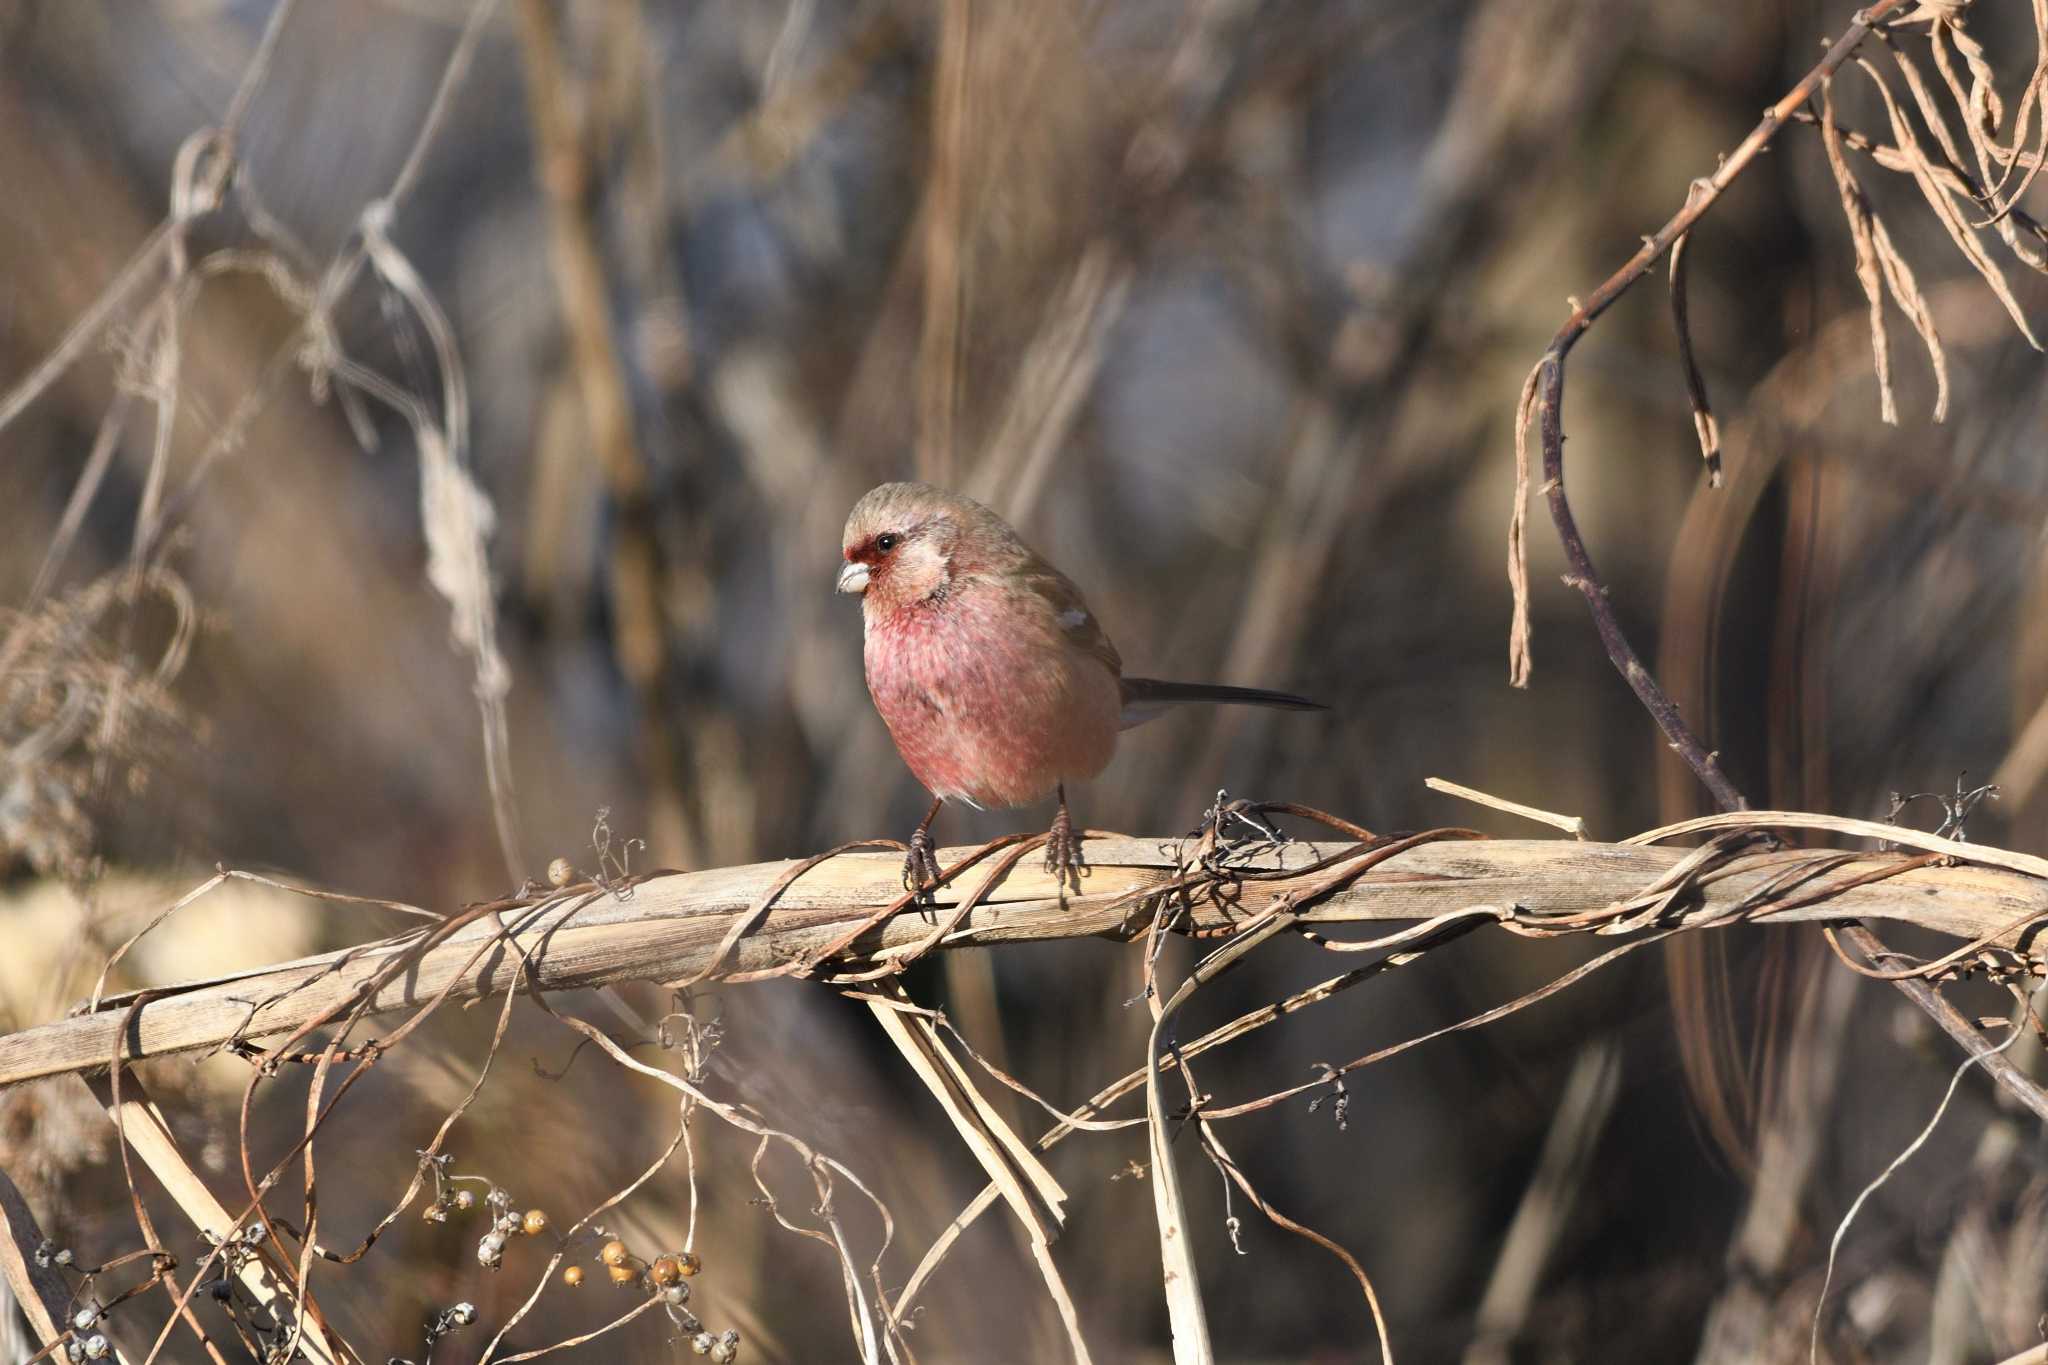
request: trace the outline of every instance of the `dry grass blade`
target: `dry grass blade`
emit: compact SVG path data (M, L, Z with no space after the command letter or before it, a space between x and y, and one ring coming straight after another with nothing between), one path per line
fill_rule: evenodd
M940 1055L944 1051L923 1020L910 1016L886 1001L872 999L866 1002L884 1032L943 1109L981 1166L1002 1190L1005 1198L1034 1241L1049 1241L1064 1217L1065 1191L1005 1126L1006 1139L997 1135L1000 1122L972 1086L964 1086Z
M1475 1340L1464 1355L1465 1365L1492 1365L1510 1360L1509 1347L1527 1319L1547 1260L1569 1217L1619 1090L1620 1058L1613 1043L1602 1040L1587 1044L1580 1052L1565 1085L1534 1174L1509 1227L1476 1315Z
M1896 397L1892 382L1889 343L1884 317L1884 279L1876 248L1872 214L1864 193L1848 167L1834 113L1831 78L1821 83L1820 131L1828 162L1837 187L1854 250L1856 275L1868 303L1873 360L1879 391L1881 417L1889 426L1898 424Z
M1066 446L1102 361L1108 334L1122 314L1135 272L1107 243L1096 242L1085 250L1064 287L1053 297L1020 366L1002 414L966 489L970 496L1001 508L1014 524L1025 525L1048 484L1058 456Z
M1993 783L2018 806L2026 804L2048 775L2048 698L2044 700L2020 730L1992 778Z
M1161 1014L1148 1041L1148 1063L1146 1085L1148 1112L1148 1160L1160 1246L1163 1285L1169 1316L1175 1365L1207 1365L1214 1360L1202 1301L1185 1206L1175 1165L1157 1062L1162 1028L1171 1013Z
M105 1109L121 1135L192 1223L210 1242L219 1243L240 1226L184 1158L161 1111L141 1089L139 1080L131 1073L124 1078L123 1093L117 1100L110 1079L102 1074L79 1083L88 1086L95 1102ZM236 1275L255 1303L283 1318L273 1304L290 1299L279 1293L279 1283L261 1258L251 1257L237 1266ZM298 1345L305 1358L319 1365L331 1365L346 1358L328 1337L325 1327L295 1309L293 1315L301 1323L304 1334Z
M57 1342L67 1329L73 1294L59 1270L37 1259L37 1248L47 1241L22 1195L4 1170L0 1170L0 1272L37 1337L47 1346Z
M1427 788L1560 829L1580 840L1586 839L1586 827L1583 817L1563 815L1502 798L1437 777L1425 778Z
M1204 1365L1214 1359L1185 1207L1172 1150L1173 1133L1163 1097L1160 1060L1173 1018L1195 991L1243 959L1253 948L1296 924L1292 910L1277 909L1263 923L1238 936L1202 962L1163 1007L1154 999L1155 1018L1148 1042L1146 1080L1148 1143L1155 1210L1160 1238L1163 1284L1169 1311L1176 1365Z
M1870 77L1883 99L1897 145L1908 159L1914 179L1961 254L1979 274L2005 308L2019 332L2037 350L2043 349L1997 263L1987 254L1948 193L1938 181L1931 164L1884 77L1870 61L1859 57L1855 63Z
M0 430L10 424L44 391L104 332L126 301L168 254L174 235L174 225L167 221L157 227L116 277L97 298L92 308L80 316L53 351L0 399Z
M2003 121L2003 107L1996 90L1996 78L1984 49L1956 22L1943 17L1930 26L1930 46L1935 63L1959 109L1965 111L1964 124L1986 186L1976 198L1992 207L1990 217L1972 226L1994 226L2019 258L2037 270L2048 269L2048 259L2019 241L2010 221L2042 164L2042 153L2048 150L2048 117L2042 121L2035 151L2030 155L2021 149L2048 76L2048 6L2034 0L2033 11L2037 49L2036 65L2024 89L2009 148L1997 142L1998 125ZM1914 69L1903 59L1904 53L1894 43L1893 48L1924 110L1931 104ZM1951 43L1963 57L1971 72L1970 87L1966 94L1948 52ZM2012 176L2023 165L2027 168L2018 186L2007 192ZM1928 120L1938 133L1945 132L1945 123Z
M1065 1190L980 1090L940 1036L937 1020L919 1010L907 1016L914 1036L922 1037L954 1087L972 1103L977 1116L1028 1179L1050 1213L1055 1227L1063 1226L1066 1218L1065 1204L1068 1197ZM908 1006L909 998L898 981L889 983L898 998Z
M1874 219L1872 225L1874 244L1887 283L1900 309L1913 325L1928 353L1936 384L1936 393L1931 413L1934 422L1944 422L1948 412L1950 384L1946 355L1937 333L1931 310L1907 262L1892 244L1888 231L1882 219Z
M946 486L953 482L966 324L965 296L969 283L971 217L966 202L965 147L974 91L969 75L975 46L971 0L946 0L940 7L939 50L933 73L931 159L922 219L924 229L923 328L919 349L916 460L920 478Z
M1720 428L1709 399L1704 379L1697 362L1690 328L1688 294L1690 232L1678 236L1672 244L1668 274L1670 298L1683 375L1694 418L1696 432L1710 487L1720 488L1723 478ZM1703 194L1711 187L1696 180L1691 194Z
M1539 382L1551 362L1546 355L1527 375L1517 405L1515 420L1515 483L1513 507L1507 539L1508 572L1512 595L1511 625L1509 641L1511 686L1527 688L1533 667L1529 571L1526 525L1531 486L1528 433L1536 412Z

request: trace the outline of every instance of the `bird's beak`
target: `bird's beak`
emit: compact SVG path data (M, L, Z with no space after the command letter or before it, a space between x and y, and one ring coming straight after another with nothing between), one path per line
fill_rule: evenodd
M837 578L836 590L841 593L862 594L868 588L870 573L867 565L857 562L849 562L841 571Z

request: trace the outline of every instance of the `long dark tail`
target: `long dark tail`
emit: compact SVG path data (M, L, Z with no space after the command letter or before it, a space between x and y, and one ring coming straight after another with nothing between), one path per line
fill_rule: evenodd
M1126 729L1154 718L1170 706L1189 703L1238 704L1306 711L1329 710L1326 705L1302 696L1276 691L1216 684L1175 682L1125 676L1121 681L1123 702L1122 725Z

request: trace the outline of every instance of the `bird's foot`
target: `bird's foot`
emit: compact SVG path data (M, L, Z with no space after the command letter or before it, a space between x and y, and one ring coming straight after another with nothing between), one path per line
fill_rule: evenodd
M1083 853L1082 842L1074 827L1063 800L1046 837L1045 866L1062 890L1071 890L1077 895L1080 891L1080 874L1087 866Z
M921 897L938 884L942 876L936 859L934 842L927 827L921 825L911 836L903 867L902 878L905 889L915 897Z

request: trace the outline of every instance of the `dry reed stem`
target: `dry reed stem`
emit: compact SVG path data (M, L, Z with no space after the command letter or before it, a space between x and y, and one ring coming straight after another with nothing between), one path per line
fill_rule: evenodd
M1509 1348L1527 1322L1545 1266L1572 1213L1619 1090L1621 1063L1615 1042L1602 1038L1583 1045L1566 1081L1533 1174L1503 1238L1495 1264L1475 1314L1475 1339L1463 1355L1464 1365L1504 1365L1511 1359Z
M899 983L891 982L888 997L867 996L866 1002L887 1036L941 1106L971 1152L1015 1214L1065 1332L1071 1357L1079 1365L1092 1361L1071 1294L1051 1255L1051 1242L1065 1219L1065 1190L988 1102L940 1040L930 1015L911 1004ZM900 1322L900 1309L892 1317Z
M36 1250L48 1243L24 1197L4 1170L0 1170L0 1271L36 1337L45 1344L38 1358L48 1356L69 1330L74 1297L73 1290L57 1267L37 1261Z
M855 959L888 967L909 951L1142 932L1141 902L1173 884L1178 865L1168 841L1102 837L1089 840L1090 891L1064 901L1040 868L1016 865L939 941L916 916L876 916L899 901L900 855L848 852L810 870L726 956L733 970L780 975L819 967L816 955L866 925ZM509 989L524 969L511 957L481 960L501 931L471 916L423 946L417 935L371 942L276 967L157 989L136 1010L125 1056L134 1059L292 1032L360 1004L368 1014L415 1007L440 995L462 1000ZM1597 926L1599 915L1668 872L1684 855L1631 843L1488 840L1417 847L1402 854L1398 871L1377 868L1299 912L1309 925L1429 918L1475 906L1514 906L1517 923ZM517 916L511 940L532 957L533 989L555 990L633 980L676 981L713 963L735 915L745 915L793 863L655 875L618 897L587 887L553 898L478 907ZM1798 813L1768 813L1746 823L1831 829L1925 847L1960 860L1959 866L1921 868L1882 882L1843 889L1831 903L1742 909L1743 917L1774 922L1856 918L1904 920L1966 941L2011 930L2016 921L2048 910L2048 886L2034 878L2048 861L1977 844L1953 845L1897 828ZM1300 895L1354 846L1299 841L1245 870L1228 903L1200 894L1231 879L1194 878L1187 924L1201 933L1228 930L1289 894ZM104 1064L133 995L115 995L95 1011L0 1038L0 1085ZM1770 876L1822 854L1789 851L1748 855L1741 870L1699 888L1700 904L1671 911L1680 926L1719 922ZM1882 866L1900 854L1860 854L1864 866ZM961 862L981 849L949 849L947 862Z
M94 1075L81 1081L114 1123L121 1139L131 1147L194 1226L209 1241L218 1242L228 1237L238 1225L183 1155L163 1115L131 1072L122 1078L123 1095L117 1096L109 1074ZM257 1306L275 1312L274 1304L291 1298L278 1292L284 1278L273 1276L263 1257L244 1259L234 1274ZM314 1365L330 1365L346 1358L329 1338L324 1326L295 1311L305 1330L299 1348Z
M1146 1097L1149 1168L1160 1242L1164 1287L1176 1365L1209 1365L1214 1357L1194 1254L1191 1232L1174 1157L1159 1060L1173 1017L1196 990L1240 961L1255 947L1291 927L1296 919L1292 911L1276 904L1258 925L1202 961L1163 1006L1155 993L1147 998L1155 1016L1147 1047Z
M932 78L930 152L921 222L924 236L923 319L918 365L916 468L921 479L950 486L955 475L967 311L970 241L974 227L965 198L966 146L972 109L971 69L974 55L973 0L944 0L940 7L938 54Z
M569 18L544 0L522 0L518 19L530 123L534 131L536 175L547 202L552 270L590 453L595 455L615 514L608 582L613 653L636 701L637 753L656 825L649 833L661 855L691 866L705 862L705 835L687 811L663 686L666 655L660 555L653 529L652 497L634 419L628 377L615 340L616 327L600 235L598 146L594 146L594 115L576 116L595 105L583 83L572 82L560 28Z
M418 933L182 991L111 997L94 1014L0 1040L0 1076L16 1079L23 1041L47 1061L49 1042L75 1047L82 1029L126 1059L166 1048L154 1011L210 995L227 1039L290 1032L270 1066L322 1025L340 1024L317 1054L305 1131L259 1181L250 1160L247 1107L262 1070L245 1090L242 1145L251 1216L300 1241L299 1264L286 1280L317 1323L305 1286L315 1258L352 1261L372 1242L344 1256L318 1248L311 1159L314 1136L365 1069L449 999L502 990L499 1024L475 1085L440 1125L430 1155L482 1087L518 993L548 1008L545 991L612 980L673 978L691 967L756 978L801 970L869 980L934 947L1095 933L1154 936L1163 925L1234 935L1160 1006L1146 1065L1070 1115L1033 1094L1061 1123L1035 1145L1045 1148L1070 1131L1129 1123L1089 1118L1117 1095L1144 1086L1176 1348L1184 1360L1210 1359L1186 1213L1173 1166L1163 1075L1198 1054L1333 995L1487 922L1524 934L1628 933L1629 940L1535 992L1256 1100L1221 1105L1188 1090L1204 1153L1267 1217L1338 1255L1360 1282L1384 1344L1385 1327L1364 1269L1336 1243L1275 1211L1223 1147L1216 1122L1337 1084L1341 1075L1449 1033L1482 1025L1557 993L1604 964L1683 929L1759 919L1898 914L1972 940L1969 960L1952 953L1926 969L2038 970L2029 935L2048 915L2048 860L1827 816L1765 811L1736 821L1748 827L1801 824L1932 848L1921 855L1749 850L1739 829L1685 854L1644 845L1474 840L1460 830L1368 844L1225 844L1211 826L1191 845L1096 837L1090 859L1096 892L1061 903L1043 872L1011 860L1028 845L1010 841L987 875L940 915L941 933L868 907L896 907L897 857L864 852L712 873L654 875L628 886L572 888L551 898L476 906ZM1296 934L1329 948L1386 955L1180 1047L1166 1043L1173 1016L1200 986L1279 934ZM1028 1171L1055 1203L1059 1187L991 1110L938 1037L939 1021L891 985L868 1003L908 1038L933 1090L959 1096L949 1107L999 1186L1033 1207L1009 1171ZM822 1231L774 1214L783 1225L831 1246L841 1262L852 1323L865 1357L896 1356L895 1324L955 1237L995 1196L984 1196L954 1222L893 1305L878 1276L870 1292L833 1216ZM306 1226L295 1230L253 1199L299 1158L307 1162ZM1044 1248L1047 1230L1034 1216L1023 1221L1076 1356L1086 1358L1074 1305ZM1423 921L1365 944L1333 940L1309 926L1378 918ZM718 1106L681 1076L632 1062L615 1042L580 1020L561 1020L634 1070L662 1078L693 1101ZM412 1020L364 1047L343 1052L349 1033L375 1011L412 1006ZM794 1142L728 1105L710 1110L766 1142ZM948 881L1002 845L947 852ZM204 1259L181 1294L158 1351L219 1251ZM878 969L843 971L849 926L867 932L844 965L878 962ZM798 1146L818 1181L844 1169ZM328 1098L324 1078L344 1059L354 1064ZM969 1053L1020 1094L1030 1090ZM1956 855L1978 866L1932 866Z
M1427 788L1560 829L1580 840L1587 838L1584 818L1577 816L1568 816L1515 802L1437 777L1428 777L1424 783Z

